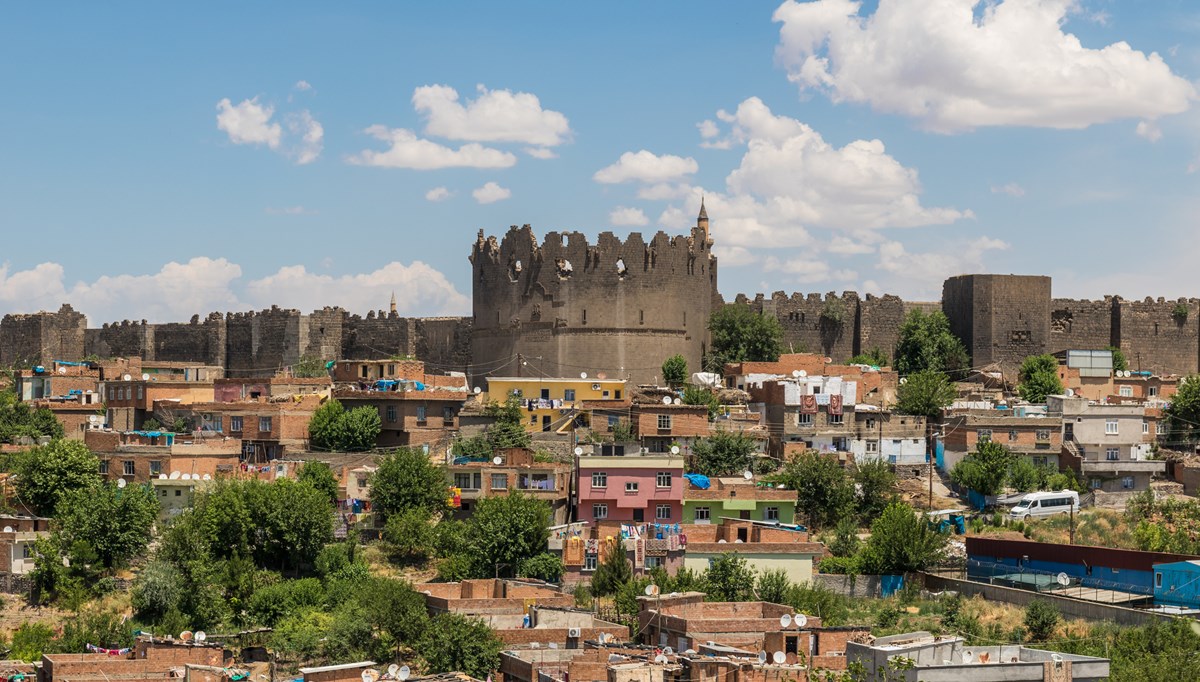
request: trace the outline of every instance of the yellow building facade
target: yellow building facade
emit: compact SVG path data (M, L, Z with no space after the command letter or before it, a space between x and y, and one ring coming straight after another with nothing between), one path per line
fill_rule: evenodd
M621 417L620 409L607 409L603 403L610 402L614 407L628 403L625 380L585 378L503 377L488 377L487 400L492 403L503 403L511 396L515 396L521 404L527 431L565 432L572 430L577 416L586 413L594 428L603 428L602 424L596 421L601 419L612 421Z

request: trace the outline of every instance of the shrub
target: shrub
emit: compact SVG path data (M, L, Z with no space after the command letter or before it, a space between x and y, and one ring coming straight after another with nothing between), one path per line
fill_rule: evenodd
M1024 625L1033 641L1044 641L1051 638L1060 620L1060 616L1057 606L1043 599L1038 599L1031 602L1026 609L1024 620Z

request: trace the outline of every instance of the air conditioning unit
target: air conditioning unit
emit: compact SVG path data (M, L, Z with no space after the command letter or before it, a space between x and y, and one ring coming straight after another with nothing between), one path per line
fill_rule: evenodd
M579 638L581 635L581 628L568 628L568 638Z

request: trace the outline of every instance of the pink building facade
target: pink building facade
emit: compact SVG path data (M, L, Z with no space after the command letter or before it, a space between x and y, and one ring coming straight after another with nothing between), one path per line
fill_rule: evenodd
M578 495L577 520L592 523L607 521L616 521L628 523L682 523L684 460L682 456L638 455L611 457L590 455L578 457L576 490Z

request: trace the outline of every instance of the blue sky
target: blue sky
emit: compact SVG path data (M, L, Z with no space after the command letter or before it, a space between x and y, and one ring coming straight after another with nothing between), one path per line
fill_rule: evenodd
M165 320L279 304L303 309L339 304L356 312L385 306L393 288L407 314L469 314L469 249L479 228L499 235L511 224L530 223L538 230L685 232L705 194L720 255L722 293L860 291L936 300L945 275L979 271L1051 274L1058 297L1197 295L1188 267L1200 254L1195 237L1200 138L1194 81L1200 73L1200 8L1183 1L947 0L816 1L796 3L479 3L235 4L6 5L0 12L0 224L6 237L0 272L0 312L27 312L71 301L96 323L124 318Z

